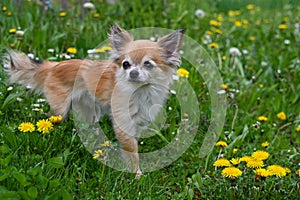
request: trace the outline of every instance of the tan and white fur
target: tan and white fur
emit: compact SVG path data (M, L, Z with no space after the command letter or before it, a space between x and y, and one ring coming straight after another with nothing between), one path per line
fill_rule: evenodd
M99 108L109 108L116 136L121 145L123 156L128 163L131 172L135 172L138 179L142 173L139 167L138 140L142 131L145 130L148 124L153 121L166 100L169 92L169 86L172 81L172 76L177 66L181 64L181 60L177 50L180 48L183 34L183 30L177 30L161 38L156 42L148 40L134 40L132 35L117 25L112 25L110 31L109 38L112 48L110 55L110 60L95 61L87 60L69 60L58 62L53 62L47 61L39 62L32 60L25 55L11 50L8 51L8 55L6 60L6 64L10 77L11 82L29 86L44 95L51 108L51 114L61 115L65 118L71 108L75 106L83 112L82 116L91 123L99 120L100 116L93 116L92 111L95 107L91 106L96 101Z

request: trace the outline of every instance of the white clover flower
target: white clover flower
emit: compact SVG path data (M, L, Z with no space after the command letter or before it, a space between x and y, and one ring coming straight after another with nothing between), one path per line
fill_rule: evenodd
M28 53L27 56L32 59L34 59L34 54L30 53Z
M290 40L286 39L285 41L284 39L284 44L287 45L291 44L290 43Z
M90 9L90 10L95 8L94 4L90 2L86 2L83 4L83 8Z
M244 50L246 49L242 50L242 52L245 56L246 55L249 53L248 50Z
M200 18L204 18L206 14L205 13L203 10L199 9L198 8L195 12L195 15Z
M24 35L24 31L20 30L18 30L17 29L16 34L18 37L22 37Z
M262 60L261 64L264 68L265 67L269 64L267 62L263 61Z
M216 93L220 95L227 93L226 92L226 90L220 90Z
M19 102L21 102L23 99L19 97L18 96L16 100Z
M150 40L154 42L156 41L156 38L152 36L151 38L150 36Z
M7 91L9 91L13 90L13 87L11 86L10 85L7 89Z
M54 53L54 49L48 49L49 54L50 53Z
M235 56L241 56L242 54L239 49L235 47L231 47L229 50L230 55Z

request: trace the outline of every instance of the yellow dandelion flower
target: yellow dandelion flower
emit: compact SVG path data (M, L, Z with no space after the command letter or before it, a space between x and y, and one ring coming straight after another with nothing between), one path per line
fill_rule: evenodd
M238 150L239 149L235 148L232 150L233 154L234 154L238 152Z
M253 158L250 156L242 156L244 157L240 158L240 162L243 162L241 161L247 162L251 159Z
M259 121L267 121L268 119L268 118L264 116L260 116L256 119Z
M216 146L225 147L227 147L228 146L226 142L224 141L220 141L216 143Z
M252 4L249 4L245 7L249 10L252 10L256 7Z
M110 142L109 141L105 141L102 145L101 143L100 146L107 147L111 146L110 145Z
M213 26L217 26L218 27L222 25L222 23L215 20L210 20L209 24Z
M250 168L260 168L264 166L264 164L262 160L254 159L256 158L252 158L247 161L247 165L246 166Z
M296 131L300 131L300 126L299 124L296 128Z
M7 7L5 6L3 6L2 9L3 12L7 11Z
M22 123L18 126L18 130L22 132L32 132L36 129L35 128L34 124L33 124L29 122L24 122Z
M271 165L267 167L267 169L271 174L276 176L278 177L282 177L286 176L286 172L285 168L282 167L278 165Z
M210 47L213 49L218 49L219 47L220 46L216 43L210 43L209 46Z
M296 172L296 173L300 178L300 170L299 168ZM299 8L299 10L300 10L300 9Z
M17 30L14 28L10 29L9 28L9 33L12 34L16 33Z
M100 14L98 13L94 13L93 16L95 18L99 18L100 16Z
M259 84L258 86L259 88L263 88L265 86L263 84Z
M284 168L287 174L292 172L291 171L290 169L286 167L287 168Z
M288 22L289 20L289 18L288 17L284 17L283 20L284 22Z
M103 53L103 52L112 50L112 47L108 46L104 46L101 48L99 48L94 51L97 53Z
M242 175L242 171L239 169L235 167L226 167L228 168L224 168L222 171L222 175L226 177L233 178L237 177Z
M189 77L189 73L186 69L182 68L179 68L177 71L177 75L181 77L185 77L188 78Z
M235 19L234 24L236 27L241 27L242 26L242 22L240 20L236 20Z
M241 11L240 10L236 10L235 12L234 10L235 15L237 16L241 14Z
M266 160L269 156L270 154L268 152L261 150L257 150L259 151L255 151L252 155L252 157L258 160Z
M228 57L224 55L223 57L222 55L222 59L224 62L227 58Z
M256 175L263 177L268 177L272 175L269 171L263 168L257 168L259 169L255 169L254 172Z
M62 11L59 13L60 18L61 17L64 17L68 14L66 12Z
M213 166L218 167L224 167L231 166L230 161L224 158L219 158L221 159L216 160L213 165Z
M67 49L67 52L72 54L76 54L77 50L76 48L72 47L71 47Z
M289 28L287 27L289 26L285 24L282 24L278 25L278 28L282 30Z
M278 118L283 121L287 119L286 116L287 115L283 112L281 112L276 115L277 117Z
M96 150L94 154L93 155L93 159L96 159L102 156L103 155L103 151L101 150Z
M50 132L53 128L53 124L47 119L48 120L43 119L41 120L39 120L36 124L37 128L38 128L37 130L43 134Z
M222 30L218 29L215 29L214 32L220 35L223 33Z
M266 147L270 146L269 145L269 143L270 142L266 141L262 143L261 146Z
M12 16L12 12L8 11L10 12L7 12L7 16L9 17Z
M229 161L234 165L238 165L240 162L239 158L233 158Z
M249 39L251 41L255 41L256 38L254 36L250 36Z
M54 124L58 124L62 121L63 117L60 115L56 116L51 116L49 119L50 122Z
M229 90L231 88L229 86L225 84L221 84L221 88L225 90Z

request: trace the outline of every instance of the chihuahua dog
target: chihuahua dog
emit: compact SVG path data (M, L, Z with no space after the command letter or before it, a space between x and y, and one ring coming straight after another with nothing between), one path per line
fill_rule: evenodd
M43 94L50 106L51 113L65 117L71 109L75 106L81 110L81 114L88 122L97 122L100 116L92 116L94 107L90 105L95 102L100 107L108 107L116 137L118 140L122 149L122 154L130 169L130 171L136 173L136 179L142 175L139 165L138 142L141 132L145 130L148 124L154 120L167 98L169 93L169 85L171 84L173 75L177 66L181 65L181 61L178 51L181 45L184 30L177 30L167 35L162 37L156 42L148 40L134 40L132 35L117 25L112 25L108 36L111 44L110 59L98 61L86 60L67 60L59 62L41 61L36 61L31 59L25 55L11 50L8 51L6 62L7 69L12 83L18 83L31 88Z

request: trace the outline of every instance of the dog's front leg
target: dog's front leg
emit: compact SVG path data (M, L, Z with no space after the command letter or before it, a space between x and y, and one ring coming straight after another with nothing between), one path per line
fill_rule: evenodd
M136 173L136 179L138 179L141 177L142 173L139 167L139 162L138 147L138 143L137 139L133 136L129 135L118 128L115 127L114 129L116 134L116 136L121 145L122 151L123 156L125 160L130 168L130 169Z

